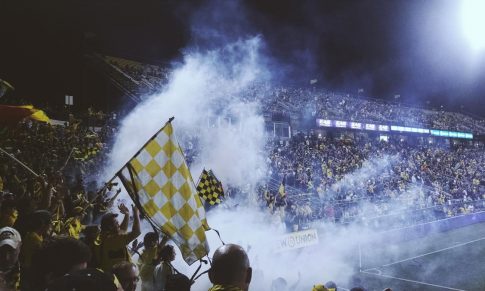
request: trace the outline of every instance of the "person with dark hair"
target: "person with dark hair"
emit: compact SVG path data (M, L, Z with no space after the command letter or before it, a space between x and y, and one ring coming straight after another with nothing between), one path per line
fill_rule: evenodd
M34 274L33 281L37 290L41 290L51 281L73 271L86 269L91 257L91 253L89 247L82 242L71 237L65 236L59 236L45 242L42 248L34 255L31 269Z
M19 233L14 229L10 227L4 227L0 229L0 282L3 282L4 286L0 286L0 290L18 290L20 282L20 275L19 256L21 244L21 237Z
M362 287L353 287L353 288L349 290L351 291L366 291L366 289Z
M213 256L212 266L209 271L209 279L215 285L208 290L210 291L248 291L252 276L252 268L251 270L249 259L245 251L241 246L233 244L227 244L218 248L215 252Z
M158 263L157 259L158 247L157 248L158 240L158 234L154 232L148 232L144 237L143 241L144 249L139 259L138 264L139 262L140 275L142 282L142 291L150 291L153 289L154 273L155 267Z
M337 286L335 282L331 281L330 281L326 283L325 282L325 287L330 291L337 291Z
M114 276L106 273L98 269L83 269L85 270L80 270L69 273L53 281L44 291L64 291L68 290L85 291L123 291L122 287Z
M27 289L28 284L32 279L32 274L30 270L31 269L33 256L41 249L44 239L47 235L51 226L51 222L52 220L50 212L45 210L38 210L31 214L30 219L30 228L24 237L20 255L21 257L21 263L22 279L21 281L22 289Z
M98 225L88 225L82 232L83 236L81 239L82 243L83 242L88 246L91 251L91 259L88 263L88 268L93 268L97 266L96 258L95 254L97 247L97 240L100 232L99 227Z
M166 284L169 276L175 274L175 271L171 263L175 258L175 248L171 245L164 245L160 250L158 256L158 260L161 263L157 265L153 273L154 283L154 290L163 290L166 288Z
M130 262L122 262L113 266L112 271L119 281L124 291L135 291L140 278L138 272L136 265Z
M167 279L166 288L165 286L165 291L190 291L191 285L192 283L188 277L183 274L179 273L171 275L169 275Z
M13 200L5 200L1 202L0 211L0 228L7 227L13 227L17 219L18 215L16 204Z
M130 242L137 238L141 234L139 214L138 209L134 206L132 206L133 218L133 223L131 231L127 233L129 218L129 210L123 203L119 207L120 211L124 216L121 226L117 220L117 214L112 213L108 213L103 216L101 222L101 233L100 237L101 239L97 254L97 262L100 268L106 271L111 271L111 269L115 264L132 260L127 248Z

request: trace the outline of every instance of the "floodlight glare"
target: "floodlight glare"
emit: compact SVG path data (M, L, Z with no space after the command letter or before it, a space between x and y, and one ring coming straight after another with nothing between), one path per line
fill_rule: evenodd
M469 41L471 46L475 49L485 49L485 0L462 0L462 13L461 18L462 16L463 31L465 36Z

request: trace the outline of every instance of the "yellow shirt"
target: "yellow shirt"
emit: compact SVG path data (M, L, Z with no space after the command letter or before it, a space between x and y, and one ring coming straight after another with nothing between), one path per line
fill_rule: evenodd
M70 224L69 225L69 230L68 228L69 236L70 236L79 240L80 234L85 227L86 226L82 225L79 219L80 218L74 218Z
M116 234L102 237L100 242L97 248L97 261L100 268L104 271L110 271L115 264L126 261L131 262L131 257L128 251L127 246L132 240L129 236L129 234Z

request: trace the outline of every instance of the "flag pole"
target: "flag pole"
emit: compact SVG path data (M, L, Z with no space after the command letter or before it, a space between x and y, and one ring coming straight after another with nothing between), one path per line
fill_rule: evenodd
M107 182L105 184L97 193L99 194L94 198L97 199L108 186L117 176L120 172L129 162L131 160L141 152L149 142L151 142L154 137L158 134L170 123L174 120L174 117L170 117L168 121L165 123L163 127L156 132L153 136L149 138L147 142L129 159L128 160L120 169L120 170L116 172L114 176Z
M200 182L202 175L205 169L204 167L200 175L199 176L197 184L194 186L197 186Z
M39 177L39 174L35 173L32 169L19 160L11 154L4 150L5 149L0 148L0 151L22 166L23 167L36 177Z
M71 158L73 153L76 148L77 147L73 147L70 152L65 162L61 168L60 169L61 172L67 165L67 164Z

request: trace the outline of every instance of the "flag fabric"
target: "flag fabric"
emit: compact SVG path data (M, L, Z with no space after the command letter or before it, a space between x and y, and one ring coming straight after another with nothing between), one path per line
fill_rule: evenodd
M208 254L209 248L205 233L209 228L207 222L203 205L198 195L191 175L187 165L182 151L174 135L172 124L168 122L117 174L122 181L129 194L151 223L157 228L172 239L179 248L185 261L190 265Z
M30 118L30 119L49 123L50 121L49 117L41 110L35 108L31 105L14 106L8 105L0 105L0 124L13 125L19 122L25 118Z
M221 203L224 196L224 192L223 189L222 184L215 176L211 170L207 171L203 169L199 182L197 186L197 190L200 197L212 206Z

